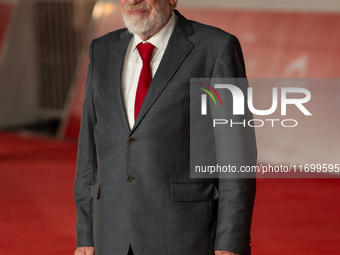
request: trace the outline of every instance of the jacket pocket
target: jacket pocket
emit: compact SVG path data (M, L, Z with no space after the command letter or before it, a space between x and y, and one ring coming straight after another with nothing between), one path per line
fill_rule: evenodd
M98 199L99 198L100 190L100 183L98 182L96 183L95 184L91 186L91 197L95 199Z
M171 183L171 192L173 201L211 201L217 199L219 195L218 196L218 191L216 187L213 183Z

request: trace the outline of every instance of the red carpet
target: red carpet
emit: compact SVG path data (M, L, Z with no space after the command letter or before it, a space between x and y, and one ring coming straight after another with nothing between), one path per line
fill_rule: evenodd
M75 214L75 208L73 204L73 185L75 169L76 144L45 139L22 137L12 135L0 134L0 188L1 200L4 206L0 212L0 254L12 255L17 254L73 254L75 238L74 222Z
M0 134L0 185L1 199L3 206L0 212L0 254L12 255L21 254L29 255L44 254L73 254L75 239L75 208L73 204L73 188L76 154L76 142L63 142L44 138L24 137L12 134ZM252 235L253 255L315 255L319 254L336 255L340 254L339 242L340 234L340 222L339 218L340 208L340 179L260 179L258 183L258 189L254 215Z

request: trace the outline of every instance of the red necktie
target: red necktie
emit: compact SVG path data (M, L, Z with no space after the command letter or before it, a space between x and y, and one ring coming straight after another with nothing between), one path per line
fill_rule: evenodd
M143 63L139 79L138 84L135 101L134 115L135 119L135 121L137 117L144 99L146 95L150 85L152 78L152 74L150 64L152 56L153 51L155 46L149 43L139 43L137 46L138 51L141 57Z

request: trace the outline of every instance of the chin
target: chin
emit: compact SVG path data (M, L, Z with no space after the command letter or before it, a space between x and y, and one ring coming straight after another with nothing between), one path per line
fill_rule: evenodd
M136 14L138 15L132 14L124 14L123 17L124 22L126 26L130 32L131 33L139 35L149 35L158 30L160 25L159 20L156 15L154 15L149 13L147 14Z

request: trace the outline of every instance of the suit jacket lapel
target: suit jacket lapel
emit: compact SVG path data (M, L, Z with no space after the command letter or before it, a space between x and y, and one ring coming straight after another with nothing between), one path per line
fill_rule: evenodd
M122 95L122 89L121 80L122 70L124 63L125 53L132 37L132 35L126 30L120 35L121 39L113 43L110 48L110 62L109 85L113 90L113 97L112 101L116 104L116 107L123 122L125 127L130 131L130 128L127 117L123 98Z
M187 38L190 35L194 32L189 21L182 16L178 11L175 11L178 18L177 23L174 30L160 64L154 77L150 85L150 87L141 107L139 114L133 127L131 133L136 129L153 104L157 99L160 95L170 80L174 75L184 60L190 52L194 46Z

